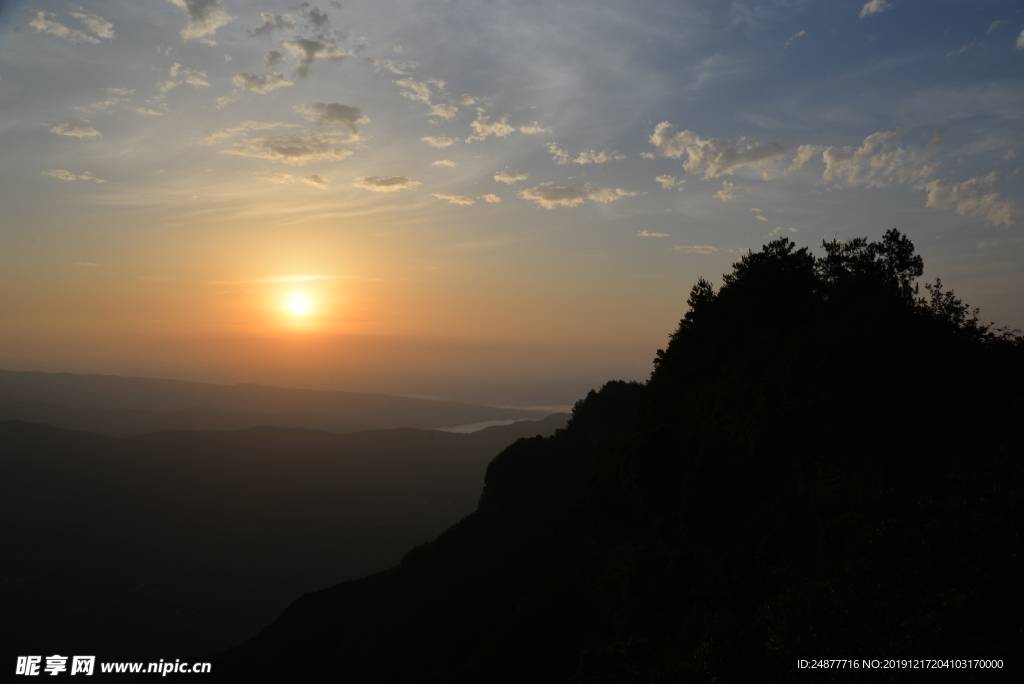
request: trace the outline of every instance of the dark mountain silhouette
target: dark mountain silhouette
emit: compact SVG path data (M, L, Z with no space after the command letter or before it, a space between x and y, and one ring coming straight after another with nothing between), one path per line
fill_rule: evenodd
M0 371L0 420L22 420L116 436L127 436L168 429L234 430L265 425L308 428L340 432L403 427L433 429L493 420L539 420L551 411L511 409L374 394L295 389L246 384L222 385L147 378L59 373Z
M0 625L4 656L62 653L94 654L105 660L180 657L230 646L253 634L302 593L392 566L407 549L429 540L473 510L481 492L486 463L504 447L521 437L551 434L566 423L568 414L554 414L541 421L521 421L464 435L407 428L339 434L292 428L262 427L235 432L160 432L124 439L21 422L0 422Z
M687 312L645 384L611 381L576 404L568 427L551 437L516 441L490 463L478 509L431 542L415 548L387 571L304 595L254 639L213 657L213 681L278 682L702 682L857 681L983 680L981 670L853 672L797 669L798 659L996 658L1013 668L1024 647L1021 426L1024 422L1024 345L1016 333L987 326L938 281L922 298L915 284L924 266L909 240L892 229L879 241L826 242L823 258L782 238L739 260L718 291L703 279L693 287Z

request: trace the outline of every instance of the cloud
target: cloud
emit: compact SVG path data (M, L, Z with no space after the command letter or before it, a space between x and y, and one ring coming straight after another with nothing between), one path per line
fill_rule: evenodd
M644 230L638 232L638 236L647 237L669 237L669 234L665 233L653 232Z
M51 132L61 135L81 138L92 137L101 137L101 133L86 123L78 123L69 122L59 124L50 129Z
M226 154L265 159L290 165L299 166L316 161L342 161L354 152L339 146L346 141L333 135L305 134L278 134L272 136L242 140L235 143L232 148L220 151Z
M473 199L465 196L451 195L432 193L433 196L439 199L446 200L450 203L462 205L471 205L475 203Z
M494 180L511 185L519 181L528 179L529 175L526 173L521 173L507 169L494 174Z
M934 173L940 164L926 164L917 153L909 152L898 146L902 131L885 131L868 135L860 146L828 147L823 150L822 155L826 168L822 177L827 181L843 177L851 185L865 184L869 187L881 188L893 183L919 183Z
M657 125L649 140L657 149L658 156L679 159L686 155L687 159L682 165L687 172L702 173L706 179L732 173L745 167L756 168L765 166L782 157L792 146L788 144L771 142L763 144L751 139L741 138L735 142L717 138L705 140L688 130L677 132L671 123L664 121Z
M99 44L101 41L86 33L75 29L71 29L64 25L52 19L56 15L49 12L37 11L35 17L27 23L38 32L46 33L66 40L73 44L84 42Z
M1024 50L1024 30L1022 30L1015 43L1016 49L1020 50Z
M486 194L481 197L485 202L490 203L500 203L501 199L498 195L492 194Z
M671 247L673 251L681 251L687 253L700 254L704 255L713 253L718 251L717 247L702 245L692 245L686 246L679 245Z
M247 73L240 73L233 77L232 82L238 87L243 88L245 92L250 92L260 94L265 94L270 92L277 88L292 85L292 82L281 74L276 73L259 75Z
M212 34L219 28L235 18L228 15L220 5L220 0L169 0L174 4L186 11L187 19L186 26L181 30L180 35L184 40L199 39Z
M206 73L187 67L185 67L178 63L174 63L169 71L170 79L156 86L159 91L164 93L182 84L187 84L197 88L210 87Z
M737 194L734 190L734 184L724 180L722 190L713 195L725 202L736 198Z
M766 217L762 215L755 215L755 219L766 222L768 221L767 217Z
M621 160L625 158L625 154L621 152L607 149L597 152L592 150L581 152L577 158L572 162L583 165L591 163L600 164L604 164L613 160Z
M995 225L1004 225L1008 226L1013 224L1013 203L1008 201L998 201L999 194L992 192L992 185L996 179L996 171L985 176L972 178L956 185L951 179L940 179L929 182L925 187L928 193L926 207L933 208L952 209L958 214L974 214L983 215Z
M625 197L636 196L637 192L628 191L618 188L614 189L608 188L603 188L590 192L589 199L602 203L609 203Z
M1000 19L992 22L986 32L986 36L990 35L1008 22L1004 19Z
M299 79L307 78L316 58L329 58L337 61L350 54L337 46L310 39L300 38L299 39L281 40L281 45L290 51L297 61L292 65Z
M1015 159L1018 156L1014 150L1008 150L1006 154L1002 158L1003 160L1008 161Z
M105 180L93 177L90 172L87 171L81 174L77 174L61 169L54 169L41 172L41 175L46 175L66 181L84 180L99 183L104 183Z
M329 181L321 176L317 175L312 175L308 176L302 177L299 180L305 183L325 190L329 184Z
M446 159L442 159L436 161L431 164L431 166L436 166L453 167L457 165L457 163L451 160Z
M435 104L431 106L430 114L448 120L454 118L458 112L458 108L456 106L448 104Z
M361 188L376 192L393 192L418 186L420 182L404 176L378 177L372 176L358 178L352 185Z
M628 196L635 196L636 192L631 192L620 189L602 188L593 190L587 185L580 187L566 187L546 185L542 185L534 188L523 190L518 193L519 197L536 202L541 206L547 209L553 209L560 206L565 207L575 207L587 200L603 203L609 203Z
M431 86L429 82L421 82L411 78L396 80L395 84L407 89L400 94L415 101L419 101L429 105L432 95Z
M294 128L296 124L292 124L277 122L270 122L247 120L229 128L215 130L207 134L204 139L204 144L212 144L224 139L235 135L241 133L258 130L268 130L276 128Z
M306 119L320 126L336 126L346 129L351 135L351 140L358 140L360 131L357 125L369 123L370 119L362 113L359 108L337 103L313 102L296 108Z
M788 228L789 229L779 226L769 232L768 237L775 235L787 230L793 233L799 232L799 228L792 227Z
M263 24L250 32L250 37L270 36L275 30L294 30L295 24L292 18L287 15L276 15L266 12L261 12L261 16Z
M70 16L77 18L84 24L90 32L100 38L113 40L115 36L113 29L114 25L109 21L98 15L92 13L81 7L76 11L69 12Z
M137 107L132 110L140 115L145 116L153 117L158 116L163 116L165 112L157 111L151 108L143 107Z
M284 60L284 55L276 50L269 50L264 57L264 65L266 70L270 71L278 64Z
M800 30L794 34L786 41L784 45L784 49L788 48L793 41L806 35L806 30Z
M678 185L680 186L686 181L677 181L674 176L666 175L662 175L655 178L655 180L661 184L663 188L670 189Z
M489 116L485 116L482 112L478 112L478 119L470 124L475 133L464 140L468 143L474 140L478 140L482 141L492 135L499 137L504 138L514 132L515 128L507 124L507 117L503 116L499 120Z
M870 1L864 4L860 12L859 17L862 18L883 12L883 11L892 7L892 5L884 0L868 0Z
M533 122L533 125L521 126L518 130L525 134L533 134L552 133L552 129L549 127L541 127L538 122Z
M457 140L449 137L427 136L420 139L432 147L437 148L446 148L454 144Z
M547 144L546 148L555 162L561 165L568 164L570 160L568 151L558 147L557 144L552 142Z
M285 173L278 173L262 178L276 184L288 184L298 182L302 182L320 189L326 189L329 185L329 181L321 176L317 175L298 177Z

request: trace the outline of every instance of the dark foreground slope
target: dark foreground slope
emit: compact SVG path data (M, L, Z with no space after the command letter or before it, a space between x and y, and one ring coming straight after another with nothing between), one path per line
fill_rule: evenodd
M243 641L304 592L392 566L408 548L433 538L472 510L480 496L486 463L505 446L524 436L549 435L565 424L567 414L556 414L542 421L526 421L463 435L403 428L341 435L300 429L256 428L234 433L166 432L121 439L27 423L0 423L0 650L7 656L47 653L91 653L106 661L187 657Z
M858 672L797 670L797 659L997 658L1012 668L1024 652L1021 527L1024 349L1015 335L986 328L955 297L936 288L920 299L913 284L923 267L908 240L891 230L881 242L830 243L820 260L783 239L741 259L718 292L703 280L692 290L687 313L645 385L612 381L577 404L568 428L552 437L518 441L490 463L478 510L428 544L413 549L391 570L304 596L255 638L213 658L214 680L257 682L702 682L987 680L981 670Z

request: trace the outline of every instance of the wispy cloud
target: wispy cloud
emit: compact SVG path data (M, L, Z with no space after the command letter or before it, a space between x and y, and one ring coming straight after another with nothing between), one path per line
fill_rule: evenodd
M525 173L520 173L514 170L508 169L495 173L493 177L495 181L497 181L511 185L519 181L528 179L529 174Z
M431 166L454 167L458 164L455 161L447 159L440 159L442 160L437 160L431 163Z
M477 119L469 124L474 132L464 140L468 143L475 140L482 141L492 135L496 137L504 138L508 136L517 129L507 124L507 116L496 118L485 115L479 110Z
M225 285L240 284L268 284L309 282L338 280L343 279L338 276L319 274L291 274L293 275L274 276L259 278L236 280L224 280L212 281L211 284Z
M246 92L250 92L260 94L266 94L278 88L292 85L291 81L281 74L277 73L261 74L240 73L233 77L232 81L237 87L241 88Z
M296 61L293 65L298 79L307 79L315 60L327 58L338 61L350 54L338 46L311 39L299 38L300 39L281 40L281 45L291 52Z
M704 255L713 253L718 251L717 247L704 245L679 245L671 247L673 251L681 251L687 253L700 254Z
M215 33L218 28L227 24L234 18L227 14L220 4L220 0L171 0L169 1L186 11L186 24L180 33L181 37L186 40L195 39L205 39L205 42L213 42L204 37Z
M242 140L235 143L232 148L220 151L225 154L265 159L290 165L299 166L316 161L341 161L352 155L352 151L340 146L348 141L348 137L342 138L337 136L308 133L304 134L279 134L272 136Z
M447 148L454 144L458 140L448 137L440 136L427 136L421 138L421 141L425 142L432 147L437 148Z
M893 5L885 0L868 0L870 1L864 4L858 17L863 18L880 13L892 7Z
M413 188L421 184L420 182L404 176L379 177L373 176L359 177L352 185L361 188L376 192L391 192Z
M104 183L105 181L91 175L91 173L87 171L80 174L76 174L63 169L54 169L41 172L41 175L46 175L66 181L84 180L99 183Z
M788 38L784 44L784 48L788 49L789 45L795 40L802 37L807 34L806 30L800 30Z
M482 196L481 199L488 203L500 203L501 199L498 195L490 193Z
M669 237L669 234L665 233L655 232L644 230L638 232L638 236L645 237Z
M73 44L84 42L97 44L102 42L96 38L76 29L71 29L55 20L56 15L52 13L43 11L37 11L35 17L28 22L29 26L35 29L37 33L45 33L68 41Z
M475 200L466 196L452 195L432 193L433 196L439 199L445 200L452 204L467 205L471 205L475 203Z
M615 189L609 188L592 189L587 185L572 187L545 185L520 191L517 196L535 202L546 209L554 209L558 207L575 207L589 200L601 203L609 203L625 197L636 196L635 192L626 191L620 188Z
M64 122L56 125L49 130L58 135L82 138L93 137L101 137L101 133L91 126L86 122L82 123L70 122Z
M687 172L700 173L707 179L733 173L744 168L758 168L766 166L779 159L791 148L791 144L772 142L764 143L748 138L741 138L736 141L714 138L704 140L690 130L677 131L671 123L664 121L657 125L649 140L656 147L657 155L665 158L680 159L686 156L683 166Z

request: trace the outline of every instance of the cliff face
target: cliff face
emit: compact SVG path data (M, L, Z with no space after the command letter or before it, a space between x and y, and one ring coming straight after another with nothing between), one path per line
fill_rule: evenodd
M1006 658L1024 646L1021 590L1021 434L1024 415L1024 346L1015 334L986 327L958 300L939 286L920 299L914 281L923 269L908 240L891 230L881 242L828 243L823 259L780 239L737 263L718 292L702 280L692 290L689 309L646 384L611 382L576 404L569 426L552 437L517 441L490 462L478 510L388 571L303 596L257 637L214 658L214 673L225 680L278 681L288 672L306 681L581 682L775 681L795 678L800 658ZM816 682L843 678L825 670Z

